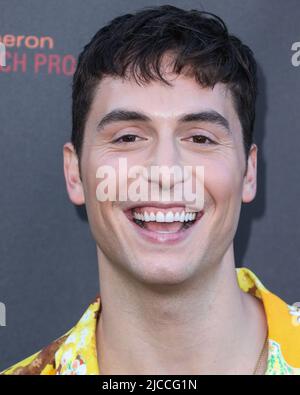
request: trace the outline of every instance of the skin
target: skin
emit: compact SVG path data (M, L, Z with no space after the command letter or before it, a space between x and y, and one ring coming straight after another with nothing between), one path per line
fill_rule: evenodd
M266 336L267 326L263 306L258 299L241 291L237 283L233 245L242 203L251 202L256 196L257 146L253 144L246 159L244 152L241 125L233 105L231 94L225 85L218 82L213 89L202 87L189 75L174 75L166 69L165 75L172 83L172 88L156 80L141 87L131 78L125 80L108 76L99 83L86 123L81 162L81 178L77 156L71 142L64 145L64 171L69 198L75 204L86 204L90 227L97 246L102 309L96 333L100 374L252 374ZM126 157L129 165L203 165L205 170L204 197L204 215L186 240L170 247L161 243L154 244L141 239L122 212L128 202L99 202L96 198L96 171L99 165L111 165L117 170L118 157ZM176 121L181 114L208 109L215 110L228 120L231 132L227 134L221 126L202 122L181 124ZM97 125L104 115L117 107L144 112L151 118L151 122L129 121L110 124L97 132ZM137 141L116 146L112 140L126 134L134 134L140 137ZM192 137L198 134L208 137L217 144L195 143ZM261 374L266 367L266 357L262 364Z

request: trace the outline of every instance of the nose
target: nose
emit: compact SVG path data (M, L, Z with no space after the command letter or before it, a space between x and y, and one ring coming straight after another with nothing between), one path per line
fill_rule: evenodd
M149 162L148 163L148 183L158 185L160 192L168 191L181 186L190 176L184 169L180 153L176 145L176 141L166 132L159 140L153 149L153 153Z

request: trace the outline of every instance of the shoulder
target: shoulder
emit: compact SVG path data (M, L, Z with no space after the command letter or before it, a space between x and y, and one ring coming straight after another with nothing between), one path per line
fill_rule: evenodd
M0 375L56 375L55 362L55 353L65 341L70 331L65 334L52 342L47 346L43 348L39 351L4 370Z
M284 374L300 374L300 302L290 304L277 295L266 288L257 275L253 273L250 269L244 267L242 268L237 268L237 276L239 285L242 290L251 294L261 300L263 304L268 327L269 351L269 359L268 374Z
M97 295L85 311L80 320L66 333L39 351L34 354L4 370L0 375L51 375L62 374L63 370L69 371L73 361L76 366L78 357L84 351L86 360L93 371L98 372L97 367L95 331L97 323L97 319L100 312L100 295Z

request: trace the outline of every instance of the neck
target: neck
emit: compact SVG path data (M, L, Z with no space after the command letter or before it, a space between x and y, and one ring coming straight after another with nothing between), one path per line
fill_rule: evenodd
M99 273L101 281L101 301L102 307L96 335L100 374L247 374L253 371L266 336L266 322L261 302L254 297L241 291L238 285L232 246L220 262L211 266L210 270L195 276L189 284L158 286L149 286L135 280L107 260L105 256L98 250L98 257L101 262Z

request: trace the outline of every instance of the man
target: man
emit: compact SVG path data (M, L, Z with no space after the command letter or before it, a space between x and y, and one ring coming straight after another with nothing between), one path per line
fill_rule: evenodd
M300 313L297 305L291 306L266 289L254 273L247 269L235 269L233 241L237 228L242 203L251 202L256 196L257 147L253 142L256 90L256 64L251 50L237 38L229 34L223 21L213 14L193 10L187 11L166 4L119 17L98 31L80 55L73 82L73 119L72 142L64 145L64 172L70 200L77 205L86 204L89 223L97 248L101 292L74 328L42 350L6 370L5 374L300 374ZM108 190L113 185L118 193L124 184L120 158L130 168L137 166L148 169L154 166L169 168L190 166L192 172L174 176L167 186L165 180L149 172L143 174L144 186L157 186L156 191L174 190L190 181L196 186L198 180L195 168L203 168L203 205L198 205L185 199L159 200L152 196L146 200L123 199L102 199L105 194L104 187L98 188L103 169L113 169L118 182L111 176L106 180ZM134 182L126 174L127 193Z

